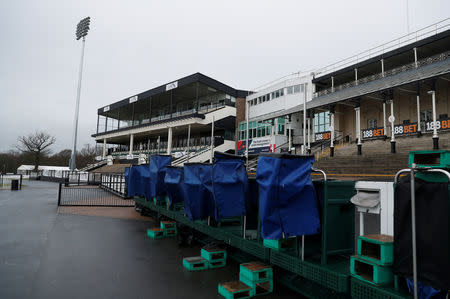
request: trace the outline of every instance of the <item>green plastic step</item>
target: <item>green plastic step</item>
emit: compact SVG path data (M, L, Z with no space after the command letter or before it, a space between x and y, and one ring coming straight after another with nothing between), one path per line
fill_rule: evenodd
M374 234L372 235L359 236L358 241L358 256L364 259L380 265L392 265L394 258L394 254L393 247L394 245L393 240L393 236L386 235L380 234Z
M227 256L227 254L226 250L219 248L205 248L207 249L202 248L201 251L201 256L209 262L219 261L223 261L226 260Z
M272 267L260 262L251 262L249 263L241 264L240 267L240 275L244 276L249 280L253 282L264 282L268 280L266 279L272 279L273 277L273 271Z
M263 239L263 246L274 250L280 250L291 249L295 248L296 243L296 239L294 238L290 238L286 239L274 240L267 239Z
M450 151L446 150L432 150L434 151L428 150L430 151L409 151L409 167L412 167L413 162L419 168L429 168L427 167L436 168L450 168Z
M175 228L173 229L164 229L163 231L164 233L164 237L173 237L177 236L177 229Z
M350 260L350 269L351 275L368 283L375 285L383 285L388 284L393 282L393 274L391 266L384 266L368 261L356 256L352 256Z
M208 262L208 268L211 269L221 268L226 266L226 260L222 260L220 261L216 261Z
M204 259L202 257L198 256L199 257L189 257L183 258L183 266L189 271L196 271L207 270L208 268L208 262Z
M147 236L153 239L160 239L164 237L164 231L160 228L149 228L151 229L147 229Z
M240 281L233 281L229 282L219 283L218 288L218 293L227 299L241 299L250 298L254 296L254 290L249 286L245 284Z
M251 287L254 291L255 296L261 295L265 295L273 292L273 280L272 278L268 278L259 282L256 282L249 279L241 273L240 273L239 277L241 282Z
M160 224L160 228L164 230L167 229L176 229L176 222L174 221L161 221Z

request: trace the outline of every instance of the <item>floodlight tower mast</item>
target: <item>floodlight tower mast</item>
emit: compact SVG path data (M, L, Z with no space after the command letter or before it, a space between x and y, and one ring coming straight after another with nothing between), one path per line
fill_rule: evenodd
M84 56L85 42L85 38L87 35L90 27L90 17L86 17L79 22L77 26L76 35L76 40L82 39L82 47L80 64L79 73L79 77L77 91L76 105L75 112L74 120L73 143L72 151L69 168L73 172L76 168L76 150L77 134L78 120L80 99L81 89L82 75Z

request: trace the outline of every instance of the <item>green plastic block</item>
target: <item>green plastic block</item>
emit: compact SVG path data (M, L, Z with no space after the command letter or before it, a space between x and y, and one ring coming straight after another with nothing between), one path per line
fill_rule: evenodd
M393 282L393 274L391 266L382 266L363 259L355 256L352 256L350 260L350 269L351 275L355 277L371 284L378 285L388 284Z
M201 251L201 256L209 262L219 261L223 261L226 260L227 256L227 251L220 248L208 248L206 249L202 248Z
M409 152L409 167L411 167L414 162L418 168L428 167L435 168L450 168L450 151L446 150L434 150L432 151L413 151Z
M273 271L271 267L260 262L252 262L248 263L242 264L240 266L240 275L244 276L251 281L256 282L263 282L273 278Z
M218 291L220 295L221 295L227 299L235 299L239 298L241 299L250 298L254 296L254 291L252 288L245 284L240 281L231 281L233 282L229 282L219 283L218 287Z
M198 256L199 257L191 257L183 258L183 266L189 271L196 271L207 270L208 268L208 262L204 259L202 257Z
M271 240L267 239L263 239L263 246L269 248L276 250L291 249L295 247L295 238L287 238L289 239Z
M153 239L160 239L164 237L164 231L160 228L151 228L147 230L147 236Z
M222 260L220 261L216 261L208 262L208 268L211 269L221 268L226 266L226 260Z
M249 279L245 276L240 273L240 281L254 289L254 292L255 296L261 295L265 295L270 293L273 292L273 280L274 279L270 278L263 280L265 281L255 282Z
M175 228L173 229L167 229L163 230L165 238L166 237L172 237L177 236L177 229Z
M394 259L393 248L393 237L388 235L376 234L371 235L359 236L358 241L358 256L364 259L377 264L382 265L391 265Z
M167 229L176 229L176 222L174 221L161 221L160 224L160 228L164 230Z

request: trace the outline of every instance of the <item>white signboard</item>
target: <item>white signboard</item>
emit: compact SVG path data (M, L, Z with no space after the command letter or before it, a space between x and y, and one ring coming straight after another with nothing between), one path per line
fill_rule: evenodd
M110 110L110 106L109 105L103 108L103 112L106 112Z
M129 103L133 103L138 101L138 96L137 95L129 98Z
M178 81L177 81L170 83L166 85L166 91L168 91L174 89L178 87Z
M256 148L270 147L271 141L270 135L269 137L263 137L253 138L251 143L249 147L249 151Z

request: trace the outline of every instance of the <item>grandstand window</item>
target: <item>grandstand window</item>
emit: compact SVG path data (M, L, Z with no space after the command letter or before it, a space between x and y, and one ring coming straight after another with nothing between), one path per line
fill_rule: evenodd
M448 118L448 114L440 114L439 117L439 119L447 119Z
M288 88L287 86L287 94L292 94L293 92L293 86L289 86Z
M300 91L300 85L295 85L294 88L294 93L299 93Z
M280 90L280 96L284 96L284 88L283 88L281 89Z
M377 119L369 119L368 122L368 128L370 129L377 128Z
M425 122L432 121L432 111L430 110L424 110L422 111L421 112L421 120Z
M330 121L329 116L329 112L323 112L315 114L314 119L314 131L317 132L325 132L329 130Z

